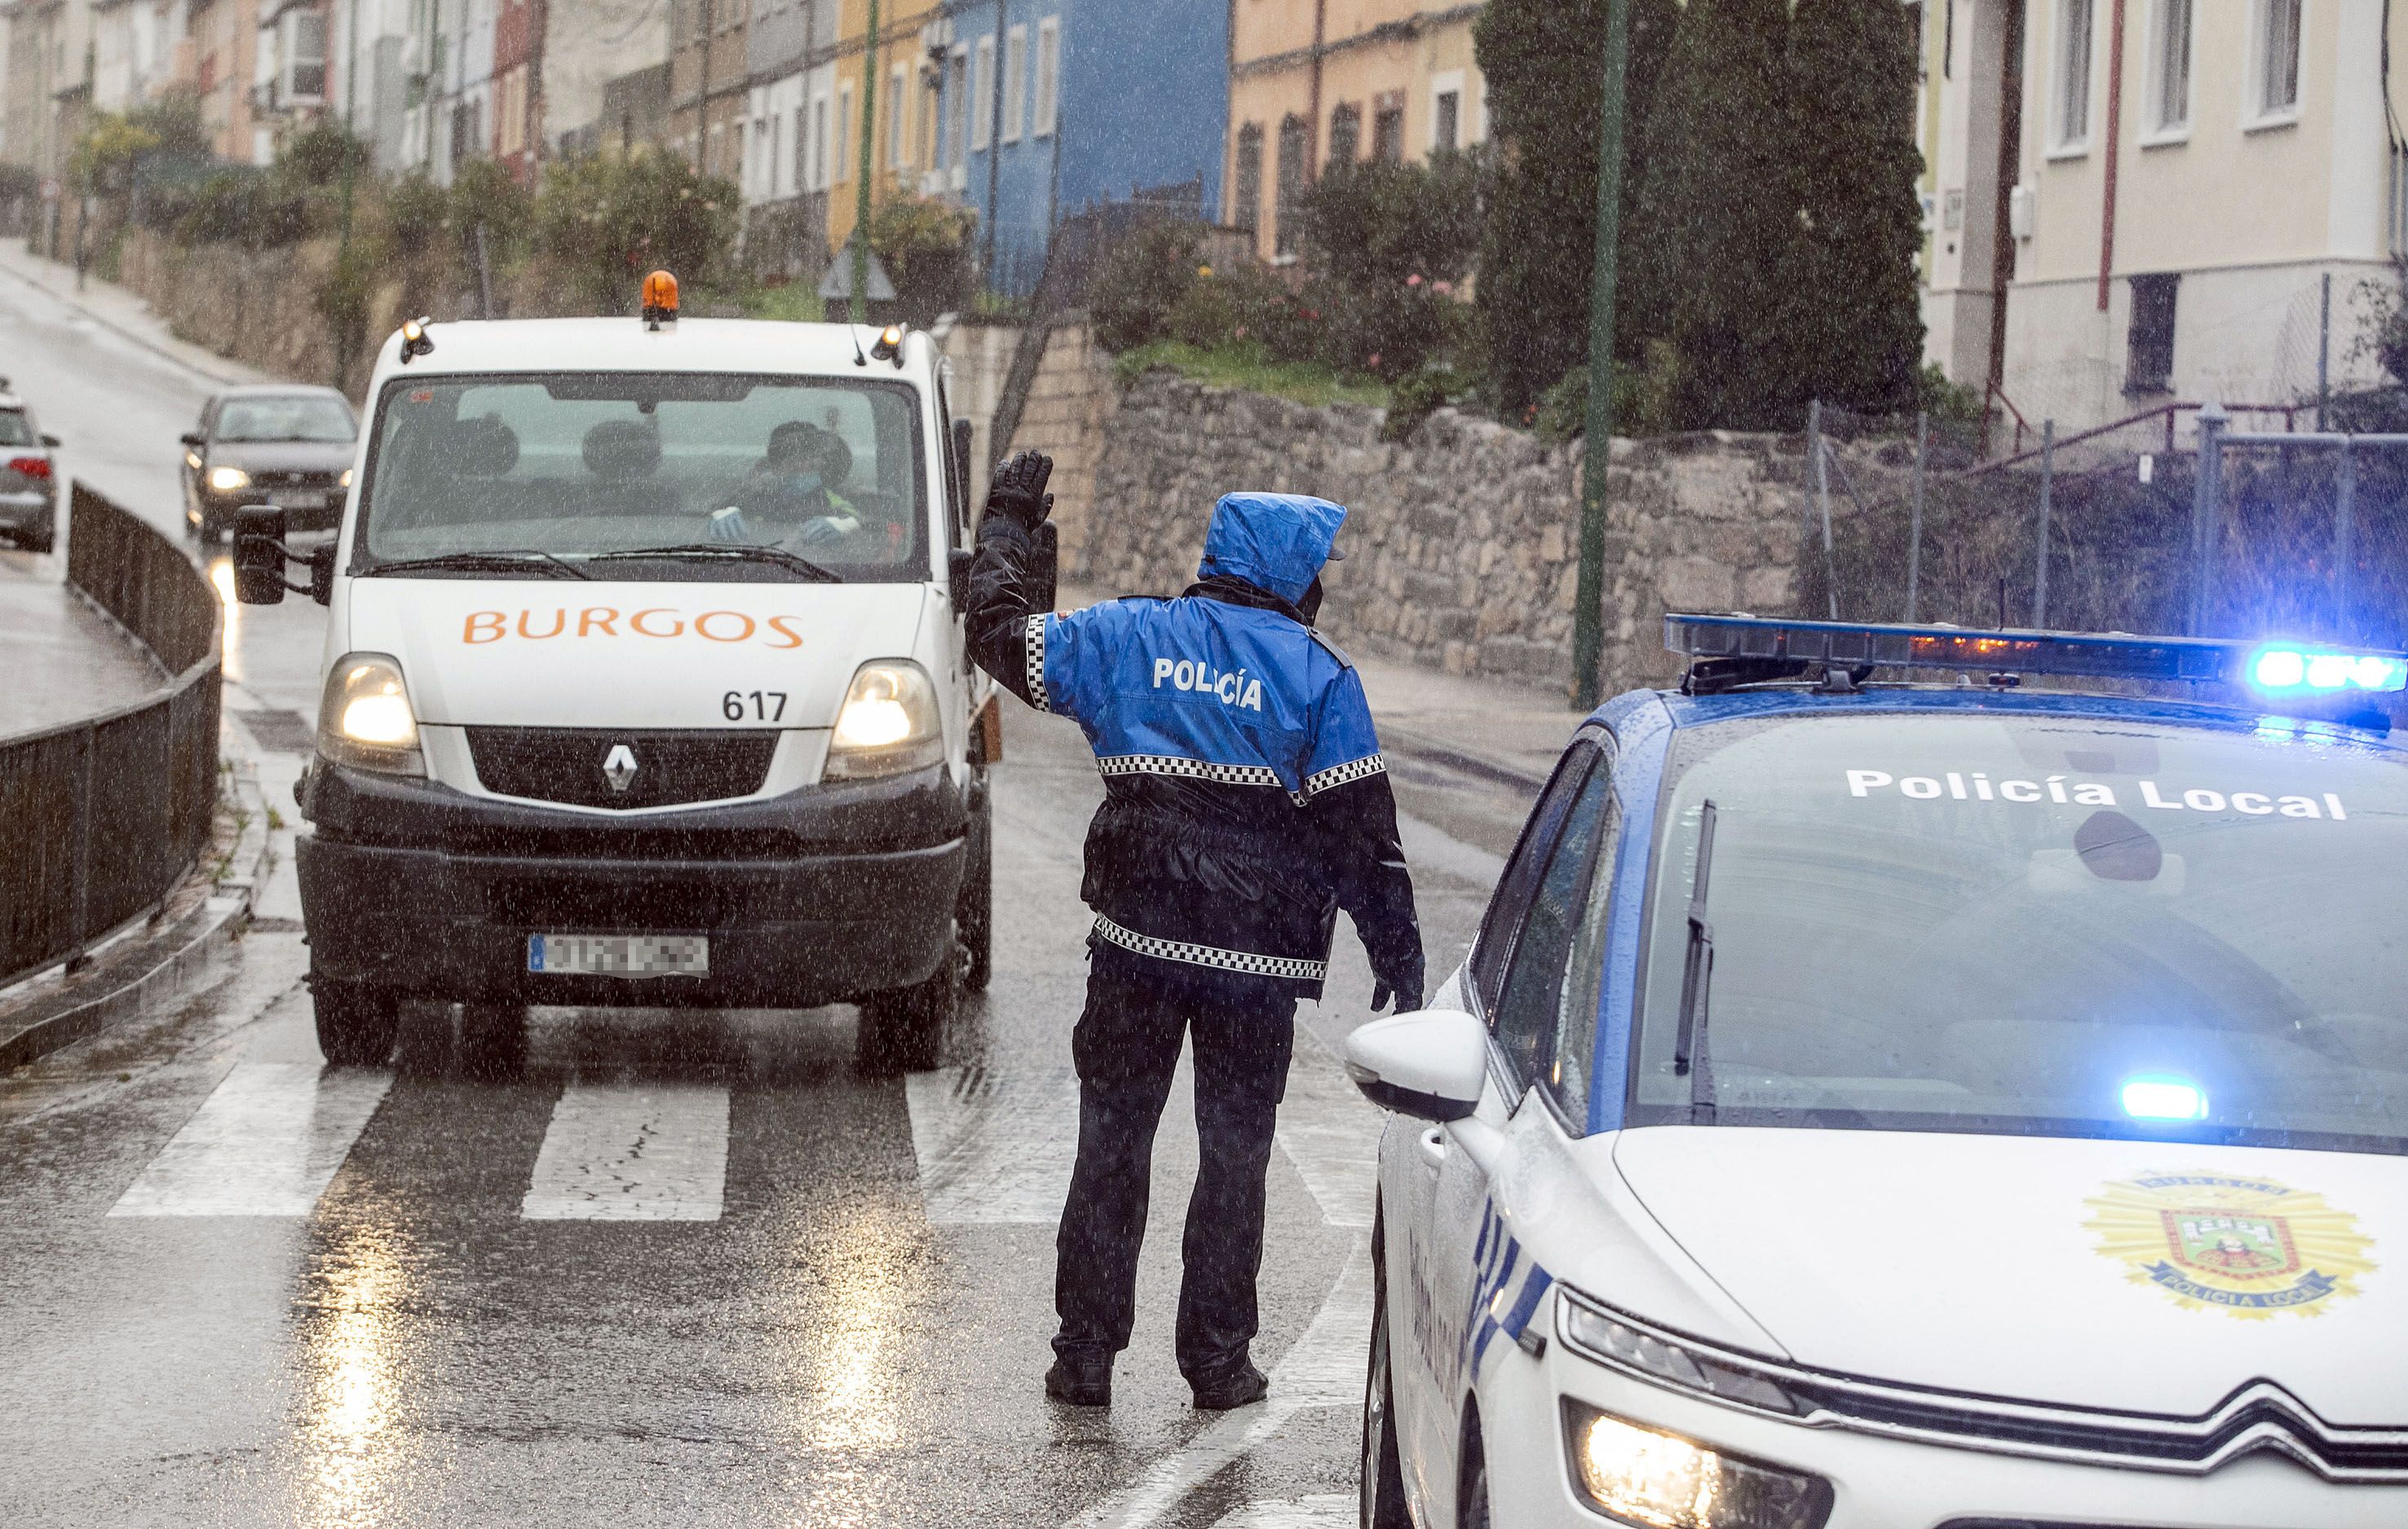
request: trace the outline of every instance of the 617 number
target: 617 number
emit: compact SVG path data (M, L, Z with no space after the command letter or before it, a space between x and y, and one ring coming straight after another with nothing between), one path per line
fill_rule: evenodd
M724 694L722 702L723 716L729 722L751 720L773 722L781 721L788 698L787 693L730 691Z

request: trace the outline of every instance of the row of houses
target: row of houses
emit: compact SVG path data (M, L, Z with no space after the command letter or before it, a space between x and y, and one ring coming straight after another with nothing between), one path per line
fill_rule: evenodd
M656 146L741 186L750 255L809 272L849 236L865 164L877 199L915 193L975 209L985 279L1003 292L1026 292L1065 214L1095 202L1150 197L1251 235L1264 260L1294 258L1298 193L1333 163L1470 149L1488 137L1487 97L1471 40L1482 0L885 0L870 36L868 0L0 0L0 157L58 180L85 118L184 90L196 96L216 154L265 164L294 127L331 115L369 143L379 167L449 180L467 160L490 157L530 178L546 158ZM1947 375L2033 422L2094 424L2169 396L2275 403L2373 380L2361 294L2408 251L2408 81L2393 72L2393 38L2408 49L2408 0L1901 0L1922 73L1913 129L1924 158L1926 354Z

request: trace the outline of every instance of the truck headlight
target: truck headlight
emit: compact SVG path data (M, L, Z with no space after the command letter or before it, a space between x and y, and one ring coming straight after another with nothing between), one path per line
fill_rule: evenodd
M831 779L860 779L894 774L937 763L944 756L935 687L924 669L908 660L885 660L864 664L854 678L833 729L824 777Z
M244 470L237 467L222 465L211 469L208 474L208 482L211 489L221 493L231 493L248 486L251 481L250 475Z
M423 776L424 764L413 711L398 663L383 654L357 653L345 656L331 671L321 705L317 750L329 763L382 773Z
M1730 1455L1682 1436L1637 1425L1567 1397L1563 1410L1573 1485L1589 1506L1616 1522L1650 1529L1821 1529L1830 1511L1833 1494L1828 1481Z

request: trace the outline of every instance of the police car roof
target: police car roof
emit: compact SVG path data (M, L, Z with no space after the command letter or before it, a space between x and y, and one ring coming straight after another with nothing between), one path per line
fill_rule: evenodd
M1973 714L2062 717L2107 723L2136 721L2211 731L2257 731L2269 725L2304 734L2321 734L2368 747L2395 748L2382 734L2367 729L2249 708L2172 699L2125 696L2033 687L2000 689L1985 685L1874 683L1846 693L1825 693L1807 684L1769 684L1697 696L1653 689L1626 693L1595 708L1588 720L1618 728L1653 706L1676 730L1780 715L1878 716Z
M856 354L866 354L878 331L841 324L739 320L683 319L649 330L638 318L611 318L433 322L426 326L435 350L398 368L399 336L389 336L380 355L379 370L411 376L471 373L680 371L775 375L838 374L868 380L893 380L897 374L891 362L856 365ZM905 350L906 372L924 364L925 345L912 345Z

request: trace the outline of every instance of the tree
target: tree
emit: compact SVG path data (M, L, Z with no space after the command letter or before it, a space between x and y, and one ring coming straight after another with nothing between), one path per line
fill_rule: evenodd
M1663 423L1671 428L1794 429L1810 389L1800 373L1799 315L1808 294L1796 146L1799 121L1788 69L1789 0L1687 0L1645 119L1642 179L1629 236L1638 246L1626 269L1628 311L1645 339L1668 341L1675 371Z
M732 250L739 193L725 179L701 178L680 157L643 148L631 154L556 161L549 167L535 204L538 246L572 274L585 301L599 314L632 314L638 299L640 279L649 268L666 267L689 283L717 273Z
M1490 0L1474 27L1478 62L1487 82L1487 106L1493 136L1502 151L1492 176L1476 296L1488 334L1492 377L1500 406L1513 413L1527 408L1569 372L1585 365L1596 229L1604 32L1609 0ZM1629 0L1625 142L1639 145L1680 11L1679 0ZM1633 217L1641 160L1634 153L1625 170L1620 258L1627 271L1635 251ZM1646 333L1627 302L1617 305L1616 356L1635 358Z
M1804 306L1797 327L1815 394L1851 408L1878 413L1910 408L1915 396L1923 339L1916 264L1922 243L1918 185L1921 163L1912 134L1917 73L1913 33L1895 0L1798 0L1789 41L1792 95L1806 115L1795 140L1805 251Z

